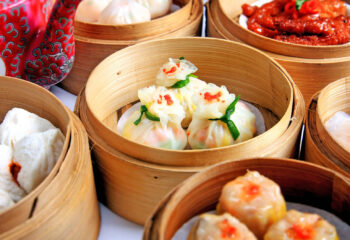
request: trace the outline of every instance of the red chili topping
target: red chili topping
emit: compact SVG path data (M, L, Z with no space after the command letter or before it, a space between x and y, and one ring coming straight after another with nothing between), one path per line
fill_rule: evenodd
M320 8L320 4L318 0L311 0L304 2L304 3L301 7L299 11L300 13L305 15L309 14L313 14L318 13Z
M162 95L159 95L158 100L157 98L157 103L160 104L162 103Z
M166 100L167 104L168 105L172 105L173 104L173 100L171 99L170 95L166 94L165 96L164 94L164 99Z
M163 72L166 74L168 74L176 72L177 68L174 66L168 71L165 70L167 69L163 69Z
M16 182L16 183L19 187L20 185L17 178L18 177L18 173L19 173L21 169L21 165L19 163L11 162L9 165L9 169L14 182Z
M226 219L222 221L220 225L221 235L221 236L223 239L227 238L231 239L232 238L236 235L237 229L229 224L228 220Z
M249 183L243 186L242 191L242 199L244 199L246 201L250 201L259 195L260 195L260 186L256 184L249 182Z
M208 101L216 100L219 101L222 94L220 91L218 92L217 93L213 95L208 92L205 92L204 95L204 99Z
M179 69L180 67L180 63L176 63L176 65Z
M287 230L287 232L289 237L294 239L297 240L305 239L305 240L309 239L313 239L314 233L313 229L311 226L307 225L294 224L291 228Z

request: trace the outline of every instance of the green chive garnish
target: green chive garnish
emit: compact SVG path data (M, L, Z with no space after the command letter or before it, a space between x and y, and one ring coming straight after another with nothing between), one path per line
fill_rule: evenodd
M181 80L177 81L174 85L171 86L171 88L181 88L186 86L190 81L189 77L190 79L190 77L197 78L199 78L195 75L193 74L189 74L187 75L185 80Z
M180 60L184 60L185 58L183 56L178 59Z
M137 125L141 122L143 114L145 113L146 118L152 121L160 121L160 118L150 113L145 105L141 105L140 110L140 117L135 121L134 122L135 125Z
M238 95L235 99L227 108L225 114L220 118L208 119L214 121L219 120L225 123L227 126L233 139L236 140L240 135L240 133L238 129L232 120L230 120L230 116L234 113L235 109L235 105L236 105L240 98L240 95Z

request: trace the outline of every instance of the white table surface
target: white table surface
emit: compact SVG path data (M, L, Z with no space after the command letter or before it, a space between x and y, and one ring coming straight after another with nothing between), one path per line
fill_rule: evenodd
M124 219L111 211L102 204L100 202L101 226L98 240L139 240L142 238L143 230L143 226L138 225ZM68 92L63 89L56 86L54 86L49 90L58 97L69 109L73 111L75 103L76 96Z

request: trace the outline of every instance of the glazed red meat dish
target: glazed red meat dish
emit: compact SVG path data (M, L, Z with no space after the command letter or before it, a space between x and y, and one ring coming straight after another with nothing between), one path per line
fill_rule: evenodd
M334 45L348 43L350 39L350 17L346 16L346 9L345 2L338 0L275 0L259 7L246 4L242 5L243 14L249 18L247 24L249 29L261 35L278 40L299 44L310 45Z

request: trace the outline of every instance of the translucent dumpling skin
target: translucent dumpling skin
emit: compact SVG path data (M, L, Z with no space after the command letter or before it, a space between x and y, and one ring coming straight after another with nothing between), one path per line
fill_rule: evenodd
M244 141L252 138L256 132L256 117L243 102L238 102L235 106L235 110L229 119L233 121L239 132L239 137L235 140L229 131L227 124L219 120L211 120L223 117L228 107L235 99L235 95L229 93L225 86L218 87L214 84L209 83L208 85L193 96L193 101L196 107L195 111L193 112L192 121L189 126L187 132L189 144L194 149L199 149L221 147L230 145Z
M295 210L291 210L287 212L285 217L271 226L268 231L264 237L264 240L339 240L335 227L327 222L326 220L322 219L319 215L299 212Z
M202 214L197 221L193 227L188 237L188 240L258 240L249 229L245 225L229 214L225 213L227 214L219 215L221 216L210 214Z
M275 182L261 175L256 171L250 171L245 175L239 177L225 185L222 191L217 208L218 213L227 212L234 216L247 226L260 240L263 237L268 228L275 222L284 217L286 213L286 204L279 187Z

